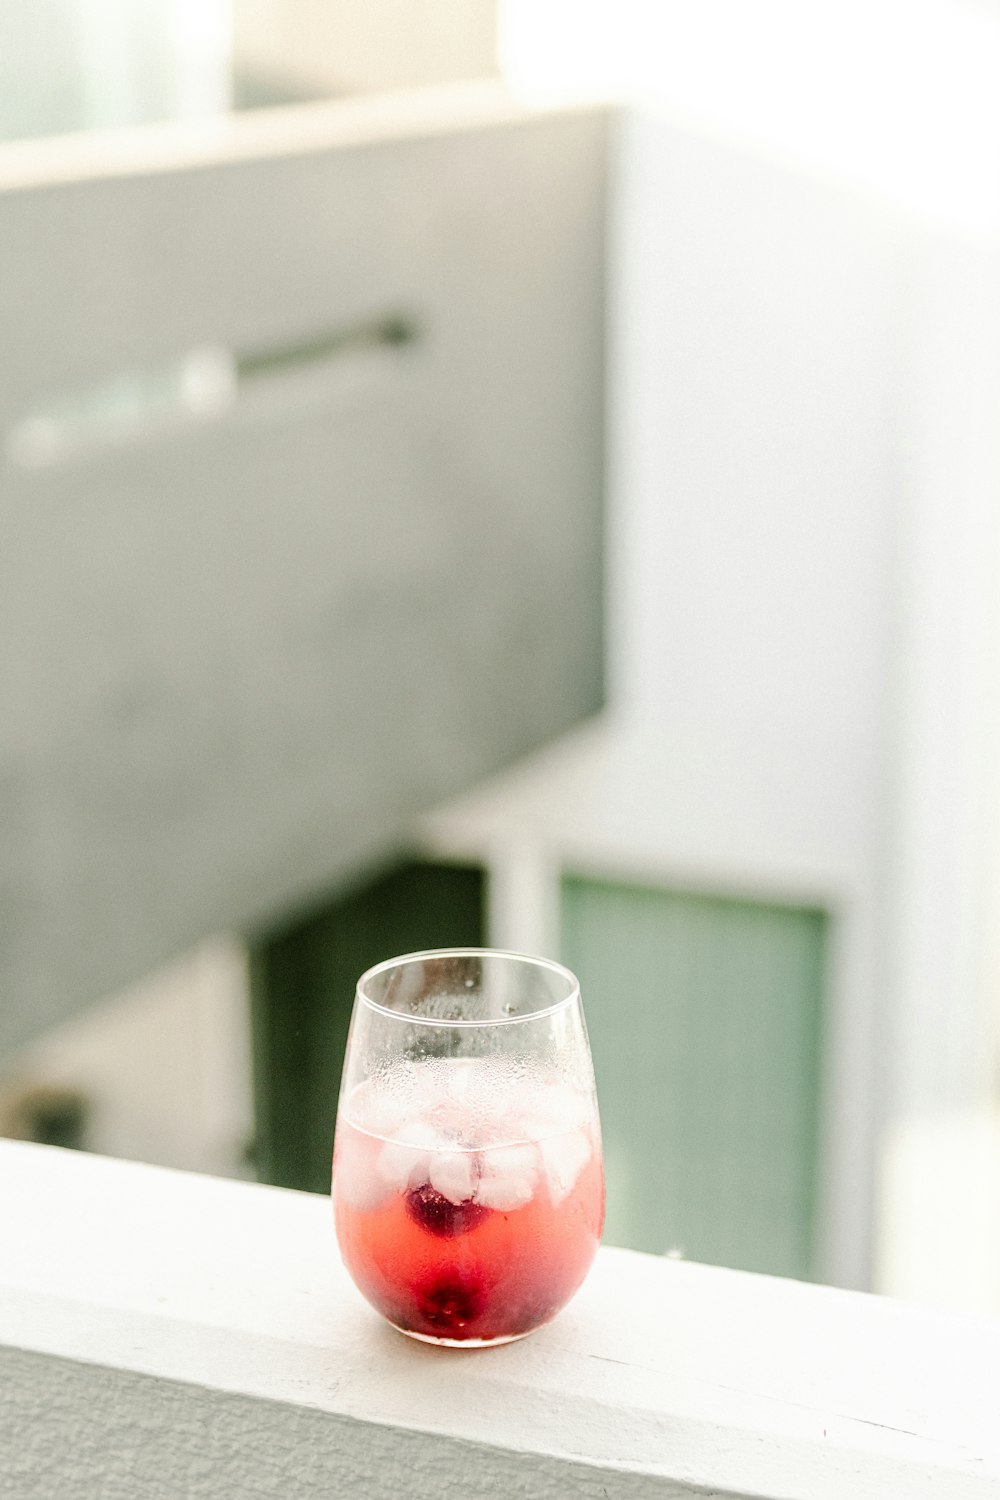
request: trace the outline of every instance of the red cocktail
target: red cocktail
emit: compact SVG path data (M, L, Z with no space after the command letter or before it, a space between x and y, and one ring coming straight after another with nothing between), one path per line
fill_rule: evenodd
M333 1182L336 1228L344 1262L365 1298L397 1329L420 1339L469 1347L520 1338L551 1319L577 1290L594 1258L604 1219L604 1187L600 1134L589 1049L576 982L568 971L545 961L480 950L449 950L394 960L367 973L359 983L338 1116Z
M424 1338L460 1343L490 1343L516 1338L550 1320L577 1290L593 1260L603 1224L604 1188L599 1140L592 1126L592 1099L560 1083L512 1077L503 1082L492 1065L471 1060L425 1063L407 1090L361 1084L341 1104L335 1159L334 1198L338 1236L345 1263L365 1297L398 1329Z

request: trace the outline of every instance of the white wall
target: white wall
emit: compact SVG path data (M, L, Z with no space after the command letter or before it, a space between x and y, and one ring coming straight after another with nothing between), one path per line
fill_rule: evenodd
M233 0L236 62L243 69L295 85L306 92L338 94L422 86L459 79L483 77L496 72L496 0L379 0L375 5L362 0Z
M1000 100L994 83L1000 68L1000 7L992 0L821 0L757 0L751 7L742 0L597 0L500 0L500 57L505 76L531 97L600 92L649 107L666 107L686 127L778 154L800 170L840 175L916 210L967 227L1000 227L1000 180L995 169Z
M737 776L748 797L782 801L805 838L826 844L830 855L854 862L867 854L880 785L896 490L893 390L898 358L895 275L901 238L892 216L852 194L646 115L632 115L619 148L612 315L612 692L620 707L667 731L678 770L697 787L726 773Z
M1000 1311L1000 654L1000 242L938 230L916 235L906 266L909 345L903 393L906 495L899 549L898 671L894 679L893 777L886 868L886 977L891 1006L885 1038L888 1060L877 1285L934 1302Z

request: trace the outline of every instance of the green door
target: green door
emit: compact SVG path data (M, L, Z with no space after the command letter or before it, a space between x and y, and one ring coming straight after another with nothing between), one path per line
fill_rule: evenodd
M562 888L563 957L580 978L597 1074L607 1158L608 1198L606 1242L658 1253L680 1250L687 1259L802 1278L811 1275L816 1181L820 1009L824 982L827 917L823 912L569 877Z

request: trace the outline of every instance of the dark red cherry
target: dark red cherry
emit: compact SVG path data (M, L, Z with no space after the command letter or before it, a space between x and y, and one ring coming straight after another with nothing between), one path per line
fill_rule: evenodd
M470 1199L456 1205L432 1187L428 1182L406 1194L406 1205L409 1216L424 1229L438 1237L449 1238L466 1233L477 1226L490 1210Z
M427 1324L443 1335L461 1333L466 1326L481 1316L485 1306L485 1291L479 1282L468 1278L443 1280L433 1285L421 1295L421 1309Z

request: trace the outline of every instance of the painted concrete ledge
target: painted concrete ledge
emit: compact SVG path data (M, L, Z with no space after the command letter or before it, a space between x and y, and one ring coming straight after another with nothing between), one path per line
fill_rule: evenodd
M177 1497L454 1496L726 1496L837 1500L983 1500L1000 1495L1000 1323L944 1316L876 1298L606 1249L578 1299L554 1324L522 1343L491 1351L449 1352L411 1343L382 1325L357 1295L338 1261L328 1203L321 1198L0 1141L0 1491L9 1500L173 1500Z

